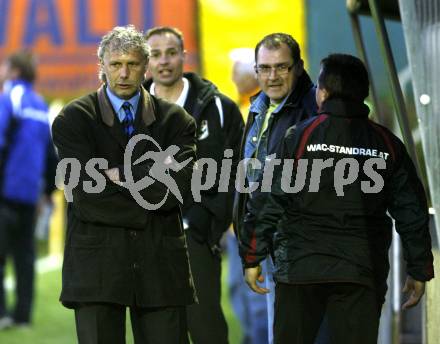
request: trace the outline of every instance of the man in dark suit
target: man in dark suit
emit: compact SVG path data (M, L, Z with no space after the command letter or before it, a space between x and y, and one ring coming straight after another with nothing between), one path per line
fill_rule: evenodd
M142 34L132 26L115 28L103 37L98 49L101 80L103 84L99 90L73 101L64 108L53 124L53 137L61 158L75 159L81 167L78 186L72 191L73 201L68 208L68 225L63 269L62 304L74 310L79 343L125 343L125 311L129 307L135 343L173 344L188 343L185 306L194 302L195 296L190 272L178 198L189 190L195 155L195 122L182 108L151 96L141 87L148 62L149 51ZM98 164L94 174L84 168L91 158L105 159L106 163ZM172 178L178 191L161 182ZM153 176L162 166L167 175ZM156 161L150 158L138 163L138 158L147 156L156 157ZM131 160L124 159L124 151L132 152ZM142 178L146 187L135 190ZM175 154L159 158L172 149ZM142 141L137 136L129 142L130 137L144 134ZM77 172L72 170L66 181Z

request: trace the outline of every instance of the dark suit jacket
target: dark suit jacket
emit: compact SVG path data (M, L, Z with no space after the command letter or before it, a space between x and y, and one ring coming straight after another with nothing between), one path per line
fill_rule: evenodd
M128 190L107 180L105 190L95 194L83 192L83 181L94 181L85 171L85 164L92 158L105 158L108 162L108 168L119 167L124 164L124 152L127 142L123 129L106 95L105 88L101 87L98 91L75 100L66 106L55 120L52 127L53 139L61 158L76 158L81 164L80 182L73 192L73 202L69 203L67 233L62 278L63 278L61 300L66 307L74 307L77 302L107 302L144 307L155 307L192 304L195 298L192 280L189 268L185 237L183 233L179 201L170 193L164 204L157 210L146 210L138 204ZM142 88L141 97L135 118L135 134L146 134L153 138L163 150L175 144L180 148L174 157L178 163L193 157L191 163L179 171L170 173L184 196L189 190L195 154L195 122L182 108L151 96ZM144 200L154 204L160 202L165 196L167 189L165 185L157 181L140 192ZM151 141L143 140L133 148L132 163L146 152L159 150ZM148 174L153 160L147 160L131 167L135 182Z

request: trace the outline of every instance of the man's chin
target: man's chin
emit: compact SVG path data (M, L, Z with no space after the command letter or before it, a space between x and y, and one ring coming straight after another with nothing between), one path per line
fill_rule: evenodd
M164 86L169 87L175 84L179 79L173 78L160 78L156 80L155 79L156 84L159 84Z
M266 94L273 102L278 103L282 101L286 96L288 94L274 93L270 92Z

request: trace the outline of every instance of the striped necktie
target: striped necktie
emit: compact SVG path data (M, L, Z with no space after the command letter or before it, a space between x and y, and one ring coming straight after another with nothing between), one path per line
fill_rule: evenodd
M122 106L123 109L125 113L125 117L122 123L124 127L124 131L127 136L128 139L130 139L134 130L134 124L133 115L131 109L131 104L128 102L124 102Z

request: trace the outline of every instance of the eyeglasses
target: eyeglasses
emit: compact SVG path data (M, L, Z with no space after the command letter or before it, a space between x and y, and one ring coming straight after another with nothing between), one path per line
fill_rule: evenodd
M287 74L291 71L295 64L290 65L284 64L280 64L278 65L273 66L265 65L257 65L255 68L256 73L257 73L263 76L269 76L273 69L276 73L276 74L281 76Z

